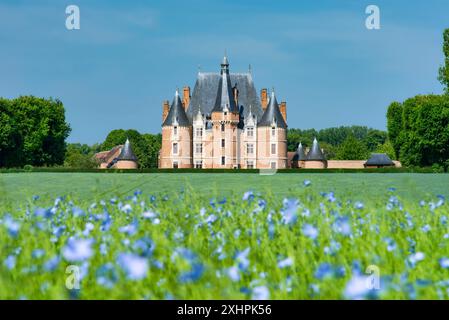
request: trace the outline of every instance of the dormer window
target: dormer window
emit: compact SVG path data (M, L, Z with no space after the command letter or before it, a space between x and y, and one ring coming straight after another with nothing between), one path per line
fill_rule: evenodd
M173 127L173 132L175 136L178 134L178 127L176 126Z

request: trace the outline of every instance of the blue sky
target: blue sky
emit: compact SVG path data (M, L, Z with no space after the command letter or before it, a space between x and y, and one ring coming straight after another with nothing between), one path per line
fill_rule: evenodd
M256 89L275 87L278 100L287 100L289 127L306 129L358 124L385 130L385 111L390 102L403 100L416 94L441 93L443 89L437 80L438 67L443 63L442 32L448 25L449 0L409 1L404 0L386 1L325 0L311 1L205 1L152 1L98 0L44 1L0 0L0 96L11 98L27 94L45 97L56 97L63 101L72 131L68 141L87 143L102 142L110 130L120 128L135 128L141 132L160 133L162 100L172 99L176 87L190 85L193 89L199 65L202 71L218 71L225 48L229 56L231 72L245 72L251 63ZM69 31L65 28L65 7L72 4L78 5L81 12L81 30ZM381 12L381 30L365 29L365 7L370 4L378 5Z

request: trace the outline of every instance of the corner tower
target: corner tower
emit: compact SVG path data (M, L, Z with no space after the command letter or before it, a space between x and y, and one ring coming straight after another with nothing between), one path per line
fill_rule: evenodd
M257 125L257 129L258 145L257 149L258 159L257 167L262 169L282 169L287 167L287 125L281 112L273 89L266 109Z
M192 129L181 100L177 89L169 111L162 125L162 145L160 157L160 168L192 168Z

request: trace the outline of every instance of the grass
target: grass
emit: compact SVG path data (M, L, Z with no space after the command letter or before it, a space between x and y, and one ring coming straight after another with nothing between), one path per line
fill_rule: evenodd
M0 299L119 299L248 299L252 298L297 299L379 298L384 299L447 299L449 284L449 231L447 223L449 207L442 196L449 197L449 175L442 174L278 174L271 176L244 174L106 174L84 173L7 173L0 176ZM372 278L365 272L369 265L380 271L380 290L373 289L366 285ZM80 279L80 289L71 288L76 275ZM66 268L71 265L78 267L75 273ZM311 185L305 185L304 180L311 180Z

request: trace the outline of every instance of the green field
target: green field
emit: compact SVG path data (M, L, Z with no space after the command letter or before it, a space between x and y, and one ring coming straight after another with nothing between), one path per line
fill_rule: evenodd
M374 173L366 174L359 173L293 174L289 173L267 176L256 174L189 173L119 174L81 173L9 173L0 175L0 203L22 204L33 195L38 195L42 198L50 200L60 196L69 195L81 200L91 201L109 197L127 195L137 189L141 190L146 194L172 194L188 188L202 196L208 197L238 195L249 190L253 190L271 194L281 197L293 195L306 179L314 181L310 188L318 192L327 192L332 191L341 196L352 198L374 199L384 194L388 187L395 187L399 196L412 200L420 200L425 197L440 194L449 197L449 174L444 174L384 173L378 174Z
M0 299L337 299L449 299L449 205L445 200L449 195L449 174L362 174L313 174L287 173L265 176L254 174L174 173L140 174L98 173L0 173Z

